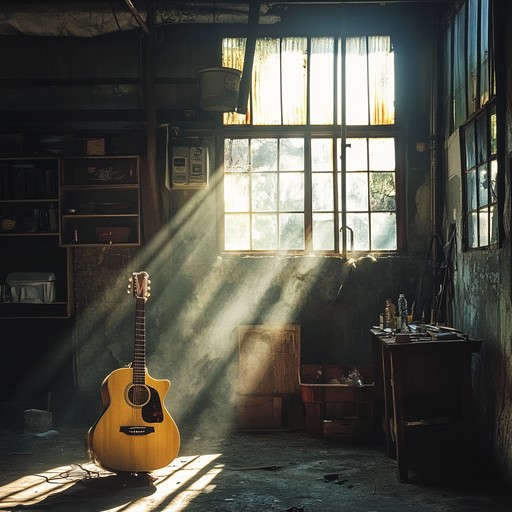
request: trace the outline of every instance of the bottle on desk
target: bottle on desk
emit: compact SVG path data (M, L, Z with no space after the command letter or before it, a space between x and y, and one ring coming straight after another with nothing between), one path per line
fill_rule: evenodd
M397 329L403 330L407 330L408 322L408 318L407 301L404 294L400 293L398 300L398 309L399 325L397 325Z
M396 309L391 299L386 299L386 305L384 315L384 323L385 328L396 329L395 317L396 315Z

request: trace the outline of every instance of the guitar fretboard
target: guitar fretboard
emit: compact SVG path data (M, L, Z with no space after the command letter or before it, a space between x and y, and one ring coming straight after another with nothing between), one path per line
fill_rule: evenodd
M136 298L135 327L134 355L133 358L133 383L145 385L145 370L146 366L145 343L145 306L146 298Z

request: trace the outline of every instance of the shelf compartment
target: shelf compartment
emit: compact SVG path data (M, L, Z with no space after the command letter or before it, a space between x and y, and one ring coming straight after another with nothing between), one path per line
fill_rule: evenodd
M57 200L58 194L59 159L54 157L41 158L16 158L0 159L0 200L15 200L48 199Z
M48 304L16 303L0 303L0 318L7 319L23 318L27 319L38 318L68 318L70 315L70 305L66 302L55 302Z
M106 216L94 215L86 216L66 216L62 218L61 245L66 246L97 245L95 246L113 245L139 245L139 217L136 215L110 215ZM126 232L126 236L121 239L117 234L122 231ZM108 230L112 233L111 238L104 236Z
M94 157L69 157L64 159L64 171L62 175L61 186L76 185L82 186L93 185L105 186L112 185L118 186L125 184L138 184L139 179L138 174L138 156L96 156Z
M121 245L136 246L140 245L140 201L139 178L139 158L135 156L81 157L65 158L61 175L61 194L60 198L61 232L60 242L62 246L92 246Z
M10 237L2 258L0 260L0 276L3 285L7 275L14 272L46 272L55 274L55 301L49 304L15 303L9 301L9 297L6 292L1 300L8 300L7 302L0 302L0 318L66 318L72 316L74 309L73 290L70 271L72 267L72 251L59 246L57 234L49 236L40 236L32 243L27 243L27 235Z

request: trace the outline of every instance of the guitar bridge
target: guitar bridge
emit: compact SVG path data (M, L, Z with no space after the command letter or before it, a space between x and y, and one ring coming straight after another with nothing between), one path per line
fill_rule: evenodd
M137 435L135 436L143 435L147 435L153 433L154 433L154 427L146 426L121 426L119 431L127 435Z

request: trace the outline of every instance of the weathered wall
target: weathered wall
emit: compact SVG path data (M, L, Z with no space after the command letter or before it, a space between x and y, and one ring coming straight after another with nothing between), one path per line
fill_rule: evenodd
M498 109L502 131L498 135L503 143L505 167L501 168L500 199L503 203L504 240L501 248L462 252L462 188L458 133L453 134L447 142L445 173L446 185L445 226L455 222L457 231L457 250L454 265L454 299L453 304L454 324L469 334L484 340L481 352L473 356L475 402L478 421L480 456L506 480L512 481L512 331L510 213L510 169L509 160L512 149L512 139L510 135L512 98L510 89L505 87L512 81L512 46L510 40L504 37L502 33L512 22L510 5L502 3L496 25L498 32L497 41L506 41L506 45L498 49L498 94L506 94L507 100L501 97Z
M170 221L162 232L139 249L76 249L74 267L76 310L72 331L77 386L76 411L67 407L74 421L91 422L100 410L99 389L101 381L111 370L132 361L134 303L126 294L127 279L132 271L147 270L152 280L152 294L147 305L148 366L153 377L168 377L173 381L168 404L175 418L193 428L207 428L202 419L224 425L232 420L237 358L236 327L241 323L300 322L302 329L301 359L305 363L371 364L369 328L377 323L386 299L404 292L411 302L415 296L430 235L430 190L428 154L416 153L416 142L429 140L431 47L428 9L373 5L365 7L361 31L393 32L397 50L397 121L402 128L400 161L403 166L407 217L407 252L399 256L360 259L352 266L338 258L281 256L254 258L221 255L220 246L220 169L213 165L210 187L205 191L162 191ZM49 108L58 109L58 116L48 116L34 131L112 128L120 133L108 134L109 148L115 152L145 153L145 140L141 123L127 121L128 113L143 106L137 84L96 86L85 83L68 83L63 97L33 83L28 89L8 92L16 97L15 107L0 99L0 108L6 111L27 108L23 119L7 116L11 127L30 127L31 108L36 108L35 92L50 96ZM45 79L120 77L137 75L139 37L133 34L114 34L96 39L46 40L27 38L7 38L13 51L0 57L2 69L13 69L13 78L32 76L27 69L14 65L17 59L26 59L36 76ZM217 58L219 26L211 30L205 27L169 27L159 34L157 53L157 77L169 79L167 86L160 84L156 90L160 121L190 129L208 129L210 133L218 133L216 119L197 110L197 89L192 84L196 69L212 65ZM93 110L112 109L113 118L80 124L80 114ZM163 131L159 131L158 166L163 185L165 158ZM183 109L194 110L193 120L183 118ZM39 48L36 59L29 50L35 45ZM72 60L72 55L81 55L81 65ZM22 100L25 94L31 98L26 107Z

